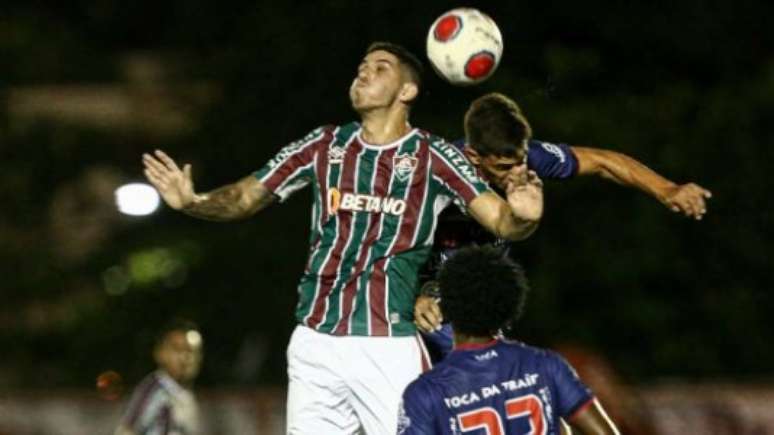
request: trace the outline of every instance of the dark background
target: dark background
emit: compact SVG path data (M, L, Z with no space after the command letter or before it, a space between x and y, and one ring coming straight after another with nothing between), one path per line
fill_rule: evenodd
M398 41L422 56L428 25L457 2L318 2L80 1L54 6L39 2L4 2L0 9L0 199L0 388L91 387L98 373L116 369L130 383L152 368L149 353L154 332L172 316L196 320L205 334L206 360L200 381L204 386L285 384L285 346L294 322L295 287L306 257L310 197L306 191L246 222L222 224L199 221L164 208L149 217L126 217L115 211L111 190L121 183L142 180L140 154L160 147L182 162L192 162L198 191L229 183L260 167L282 146L320 125L354 120L346 92L367 43L376 40ZM488 82L474 88L455 88L427 73L427 91L413 112L413 123L450 139L462 136L462 116L470 100L488 91L504 92L519 101L540 140L609 148L632 155L676 182L694 181L714 192L706 218L698 223L674 214L647 195L594 178L547 183L545 216L538 233L519 245L518 256L527 268L534 290L521 326L523 340L540 346L575 345L603 354L629 383L646 383L667 377L748 381L770 380L774 363L770 254L772 214L770 180L774 87L772 7L763 2L516 2L472 3L499 22L506 47L500 68ZM126 124L66 118L55 108L47 117L28 114L24 92L38 90L55 102L68 98L67 89L92 89L98 97L113 92L131 96L138 121ZM158 103L189 120L166 129L153 127ZM128 66L127 55L153 59L162 72Z

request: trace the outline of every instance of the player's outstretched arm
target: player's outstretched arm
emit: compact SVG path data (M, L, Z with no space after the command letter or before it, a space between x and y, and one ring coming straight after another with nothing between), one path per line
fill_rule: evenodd
M620 435L619 431L607 415L596 397L590 405L586 407L576 414L572 416L568 422L572 428L574 433L578 433L586 435Z
M507 203L498 195L492 192L481 194L470 203L468 211L475 220L496 236L510 240L522 240L530 236L537 227L543 212L543 199L542 182L533 171L526 171L526 166L521 166L512 170L506 190Z
M578 160L578 175L597 175L622 185L634 187L654 197L671 210L675 212L681 212L686 216L700 220L706 212L706 200L712 197L711 192L694 183L677 184L665 178L638 161L624 154L608 150L594 148L573 146L571 148Z
M195 194L191 173L191 165L186 163L181 170L174 160L162 151L156 150L153 155L149 154L143 154L144 173L146 177L156 188L166 203L172 208L198 218L219 221L235 220L249 217L273 202L274 198L271 192L267 189L253 176L246 177L236 182L203 194Z

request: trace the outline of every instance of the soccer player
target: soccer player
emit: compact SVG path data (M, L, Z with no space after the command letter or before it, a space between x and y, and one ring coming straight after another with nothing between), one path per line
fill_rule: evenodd
M514 101L500 93L489 93L472 102L464 120L466 140L455 142L484 179L497 190L502 190L516 168L535 172L539 178L564 180L583 175L596 175L622 185L636 188L655 198L671 210L698 220L706 213L706 199L711 198L711 192L694 183L678 184L665 178L629 156L610 150L550 143L532 139L531 127ZM507 241L487 233L459 211L449 208L440 217L433 252L423 275L424 280L431 280L444 260L458 248L471 244L493 243L500 245L508 245ZM448 325L441 326L441 316L433 290L433 282L425 285L426 294L418 299L415 309L415 318L434 360L438 360L452 348L451 331Z
M192 386L201 366L202 356L202 337L195 325L186 321L174 321L162 330L158 336L154 347L153 356L158 369L147 376L135 389L115 435L189 435L201 433L197 404L192 391Z
M511 319L517 318L523 306L528 288L522 269L501 250L492 246L470 246L460 250L443 265L439 278L442 311L454 328L454 349L443 361L411 383L404 392L399 417L398 434L451 435L470 433L495 435L532 434L553 435L561 432L560 417L574 429L584 434L617 434L617 430L599 403L563 358L551 351L528 346L520 342L495 338L499 330Z
M190 164L181 168L162 151L144 155L145 174L170 207L199 218L224 221L250 217L277 199L281 201L308 184L313 190L310 254L298 288L297 323L287 351L289 381L287 419L288 433L353 433L361 429L370 434L395 433L398 403L404 387L423 370L422 352L413 321L413 309L418 290L418 272L430 253L438 213L453 200L488 231L508 240L522 240L534 231L543 209L541 180L516 170L505 187L504 198L491 191L458 149L441 139L409 124L409 111L420 89L421 62L402 47L388 43L374 43L368 48L350 88L350 100L361 121L339 126L324 126L282 149L264 168L234 183L203 194L194 192Z

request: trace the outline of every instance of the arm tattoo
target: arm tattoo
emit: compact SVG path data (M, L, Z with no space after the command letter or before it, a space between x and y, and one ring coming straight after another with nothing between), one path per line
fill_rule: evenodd
M216 189L208 193L201 195L192 203L181 211L187 214L202 219L217 221L228 221L246 218L272 203L274 199L273 194L262 185L255 189L248 188L241 182L236 182Z

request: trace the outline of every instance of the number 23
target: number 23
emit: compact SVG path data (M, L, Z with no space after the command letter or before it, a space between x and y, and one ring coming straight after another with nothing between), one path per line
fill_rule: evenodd
M506 419L511 420L523 417L528 417L531 426L530 435L545 435L546 431L546 427L543 415L543 410L542 403L535 394L530 394L508 400L504 404ZM462 432L469 432L478 429L484 429L487 435L504 435L505 433L502 420L499 413L493 407L484 407L458 414L457 418Z

